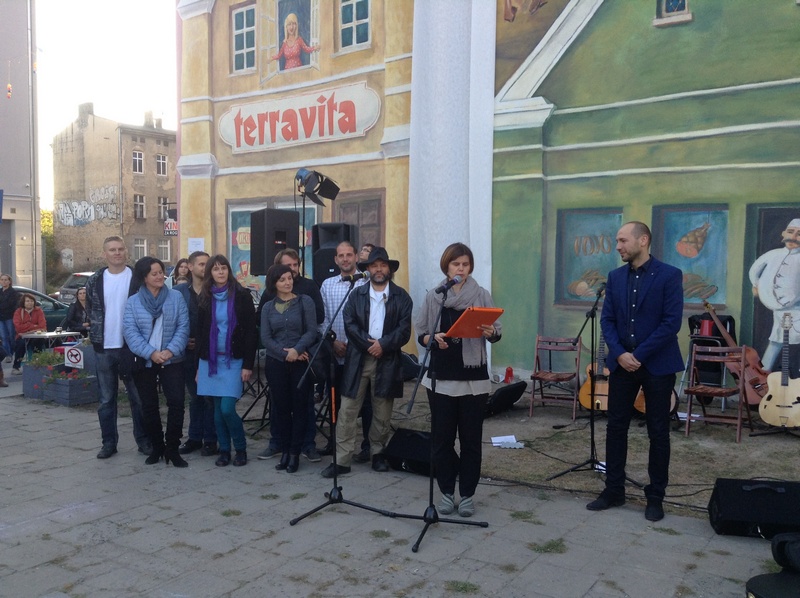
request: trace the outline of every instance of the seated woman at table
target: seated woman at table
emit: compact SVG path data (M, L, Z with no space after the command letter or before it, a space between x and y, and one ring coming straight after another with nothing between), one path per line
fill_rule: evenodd
M47 327L44 312L36 303L35 297L29 293L22 293L19 306L14 312L13 321L16 333L14 359L12 369L12 374L21 374L20 367L22 360L28 347L39 352L45 344L42 339L28 339L26 344L26 339L22 338L22 334L40 332L46 332Z
M71 332L80 332L83 337L87 336L90 325L89 316L86 306L87 291L85 287L82 287L77 290L76 299L70 306L64 326L65 330Z

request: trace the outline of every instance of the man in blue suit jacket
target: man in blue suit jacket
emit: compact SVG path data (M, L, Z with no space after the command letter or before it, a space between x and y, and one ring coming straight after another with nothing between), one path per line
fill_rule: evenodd
M650 442L648 472L651 481L644 489L647 500L645 515L649 521L659 521L664 515L662 504L667 484L670 453L670 403L677 372L685 369L676 336L681 327L683 307L682 273L679 269L659 261L650 255L651 231L644 223L634 221L624 225L616 235L617 249L625 265L609 273L601 319L601 326L607 347L606 365L610 371L606 449L606 487L597 499L587 505L588 510L603 510L625 504L625 473L628 431L635 399L641 387L645 395L646 421Z

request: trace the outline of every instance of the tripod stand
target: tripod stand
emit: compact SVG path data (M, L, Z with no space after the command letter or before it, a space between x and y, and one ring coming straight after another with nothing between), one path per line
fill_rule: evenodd
M253 437L267 426L269 425L269 414L270 406L269 387L261 378L262 373L261 358L261 349L259 349L256 354L254 375L248 383L243 393L253 395L254 400L241 417L244 424L256 422L261 424L250 436ZM261 416L248 419L248 416L262 398L264 401L263 410Z
M329 361L327 390L330 415L330 438L333 448L332 460L333 468L333 488L324 494L326 501L309 511L289 521L291 527L305 518L331 505L338 504L344 504L356 507L391 517L395 516L394 513L345 499L341 487L338 483L338 470L336 444L337 406L337 396L335 382L335 354L333 350L333 342L336 336L332 331L333 324L343 307L355 285L355 281L351 281L349 290L340 303L323 334L323 341L309 359L309 363L299 383L300 387L311 370L312 365L317 358L324 343L328 346L328 354L332 357Z
M417 540L412 547L412 552L416 553L429 527L436 523L448 523L488 528L488 522L468 521L445 518L440 517L434 503L434 475L435 471L434 460L434 441L436 437L436 420L431 409L431 431L429 485L429 503L422 516L402 514L395 514L394 517L424 521L424 526ZM425 354L422 360L414 389L406 412L411 413L418 389L420 385L435 341L434 334L440 324L449 288L444 288L442 299L435 323L430 332ZM431 393L435 394L436 388L436 374L435 369L431 367L428 371L431 382Z
M579 464L546 478L549 481L569 473L583 470L605 472L605 467L597 457L595 434L595 418L596 384L598 377L604 373L593 370L597 365L595 361L596 357L595 351L596 343L596 328L597 324L596 317L597 308L604 291L605 285L602 285L597 293L595 302L587 313L583 324L572 344L577 344L578 340L589 322L591 322L590 331L590 361L591 365L589 370L590 392L591 401L589 410L590 432L590 451L589 458Z

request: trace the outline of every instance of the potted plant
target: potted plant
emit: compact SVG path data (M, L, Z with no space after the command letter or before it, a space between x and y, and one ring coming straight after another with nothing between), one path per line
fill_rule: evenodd
M43 387L42 399L49 400L67 406L72 406L96 402L98 401L97 378L84 369L70 368L62 365L52 367L42 381Z
M27 398L41 399L43 391L43 380L57 367L63 364L63 355L51 352L44 351L33 353L32 358L25 362L22 373L23 375L23 395Z

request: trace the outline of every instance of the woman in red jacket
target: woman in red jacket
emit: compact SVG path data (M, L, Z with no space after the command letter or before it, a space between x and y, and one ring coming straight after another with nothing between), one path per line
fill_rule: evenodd
M14 360L12 370L12 374L21 374L20 367L22 359L26 351L26 344L25 340L21 335L32 332L42 331L46 333L46 320L43 310L36 303L35 297L31 294L27 293L22 293L20 300L20 305L14 313L13 321L16 332L16 336ZM39 351L43 343L34 340L30 343Z

